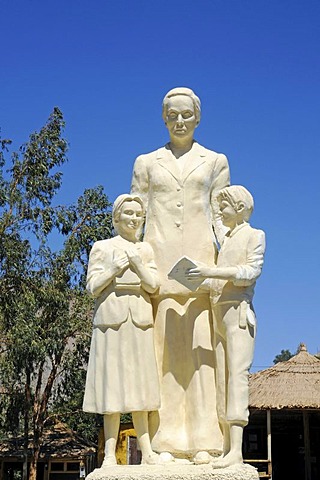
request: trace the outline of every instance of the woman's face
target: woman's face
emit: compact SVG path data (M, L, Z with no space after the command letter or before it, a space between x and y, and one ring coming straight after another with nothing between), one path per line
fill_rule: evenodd
M117 220L118 226L117 225L118 231L120 226L121 232L127 233L131 233L136 231L142 224L144 219L144 213L141 205L136 201L126 201L121 205L120 213Z
M191 98L185 95L178 95L173 97L168 100L166 116L165 122L169 132L171 138L188 138L193 139L194 131L198 123L196 117L195 110L193 102Z

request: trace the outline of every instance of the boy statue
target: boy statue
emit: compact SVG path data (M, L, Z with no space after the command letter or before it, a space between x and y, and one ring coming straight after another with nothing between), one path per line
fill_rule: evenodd
M216 363L217 408L219 424L224 437L223 454L213 464L214 468L222 468L242 462L242 446L243 428L248 422L248 376L253 357L256 323L252 302L256 280L260 276L263 263L265 247L265 235L263 231L252 228L248 222L252 212L254 203L251 194L242 186L233 185L225 188L220 191L217 198L222 222L229 229L218 253L214 268L200 265L188 271L187 276L189 280L207 279L199 288L210 288L210 297L213 314Z

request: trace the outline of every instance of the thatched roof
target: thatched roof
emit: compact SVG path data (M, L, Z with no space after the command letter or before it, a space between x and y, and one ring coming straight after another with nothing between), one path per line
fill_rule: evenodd
M265 370L250 375L249 382L249 405L251 408L264 409L320 409L320 360L308 353L305 344L300 344L300 352L287 361L281 362Z
M40 458L79 458L95 453L96 449L94 444L90 443L79 436L64 424L60 422L56 422L55 424L45 430L44 435L44 439L40 454ZM19 435L19 437L11 438L1 441L0 446L0 457L23 457L24 437ZM31 455L31 442L29 441L28 455ZM30 435L30 440L32 439L32 435Z

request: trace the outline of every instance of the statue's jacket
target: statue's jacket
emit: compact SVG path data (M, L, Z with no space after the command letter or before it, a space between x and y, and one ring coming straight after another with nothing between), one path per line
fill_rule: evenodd
M225 304L229 304L240 305L237 310L239 317L238 321L241 328L246 328L247 322L253 326L256 321L252 303L256 281L261 274L264 259L265 245L265 233L261 230L252 228L248 223L244 223L236 227L231 233L227 233L220 249L216 263L217 267L236 267L237 272L234 278L230 280L224 280L214 279L210 280L210 294L211 302L213 307Z
M128 269L122 274L110 280L102 292L97 295L95 285L96 278L107 271L111 264L113 256L115 251L123 251L127 248L137 248L144 264L151 271L153 275L157 276L157 270L153 258L153 252L151 247L148 243L140 242L134 244L125 240L120 235L113 238L95 242L90 253L87 277L87 290L91 296L95 297L95 306L93 322L94 327L116 327L127 321L129 314L132 321L136 326L146 327L153 325L153 319L152 308L149 294L142 288L140 279L132 270Z
M244 222L233 230L231 234L227 234L219 252L217 259L217 267L226 267L231 266L237 268L237 275L231 280L215 280L211 281L211 287L212 291L211 296L213 303L236 302L246 301L247 303L251 303L253 298L256 281L261 273L264 259L265 245L265 235L263 231L251 227L248 223Z
M215 223L214 212L215 197L219 190L229 185L229 170L227 158L223 155L207 149L195 142L189 154L189 160L180 171L168 145L148 154L142 155L137 158L134 167L132 186L132 193L142 197L147 209L147 214L144 240L150 243L153 249L160 279L160 295L190 295L190 291L174 280L169 280L167 276L174 264L183 256L188 256L193 260L212 266L215 252L214 236L212 227Z

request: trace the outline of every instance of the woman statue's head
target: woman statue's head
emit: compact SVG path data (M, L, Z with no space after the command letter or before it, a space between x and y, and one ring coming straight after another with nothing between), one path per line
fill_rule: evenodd
M115 199L113 206L112 215L112 219L114 230L121 236L129 240L132 238L138 240L142 233L145 215L145 211L142 199L138 195L122 194Z
M169 133L171 141L173 145L187 146L193 141L194 131L200 122L201 110L200 100L190 88L180 87L169 91L164 98L162 108L162 116Z
M167 111L169 102L173 97L180 96L187 96L192 100L194 111L195 116L197 121L197 126L200 122L201 116L201 102L198 96L194 93L192 89L185 87L177 87L170 90L165 96L162 103L162 117L166 124Z

